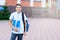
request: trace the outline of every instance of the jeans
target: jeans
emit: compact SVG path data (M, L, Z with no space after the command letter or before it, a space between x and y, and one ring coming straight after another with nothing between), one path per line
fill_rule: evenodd
M16 36L17 38L17 40L22 40L23 38L23 34L16 34L12 33L11 35L11 39L9 40L16 40Z

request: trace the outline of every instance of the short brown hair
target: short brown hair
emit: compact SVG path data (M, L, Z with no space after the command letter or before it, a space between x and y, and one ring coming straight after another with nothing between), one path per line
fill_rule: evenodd
M20 4L16 4L16 8L17 6L21 6L22 8L22 5Z

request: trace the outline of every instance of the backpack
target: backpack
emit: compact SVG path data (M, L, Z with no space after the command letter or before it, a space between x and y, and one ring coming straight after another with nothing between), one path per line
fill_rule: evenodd
M25 30L25 26L24 17L24 13L22 13L22 19L24 26L24 33L26 31L27 33L29 29L28 19L27 21L26 19L26 30Z

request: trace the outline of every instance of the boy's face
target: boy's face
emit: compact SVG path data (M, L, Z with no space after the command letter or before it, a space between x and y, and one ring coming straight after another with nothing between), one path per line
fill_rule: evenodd
M16 5L16 10L17 12L21 12L22 8L22 7L18 5L17 7Z

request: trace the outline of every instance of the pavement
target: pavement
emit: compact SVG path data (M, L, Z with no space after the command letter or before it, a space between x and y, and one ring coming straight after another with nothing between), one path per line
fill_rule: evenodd
M23 37L23 40L60 40L60 20L58 19L46 18L29 18L29 22L30 26L29 31L26 36ZM8 24L8 21L0 21L0 40L10 40L11 33L11 29Z

